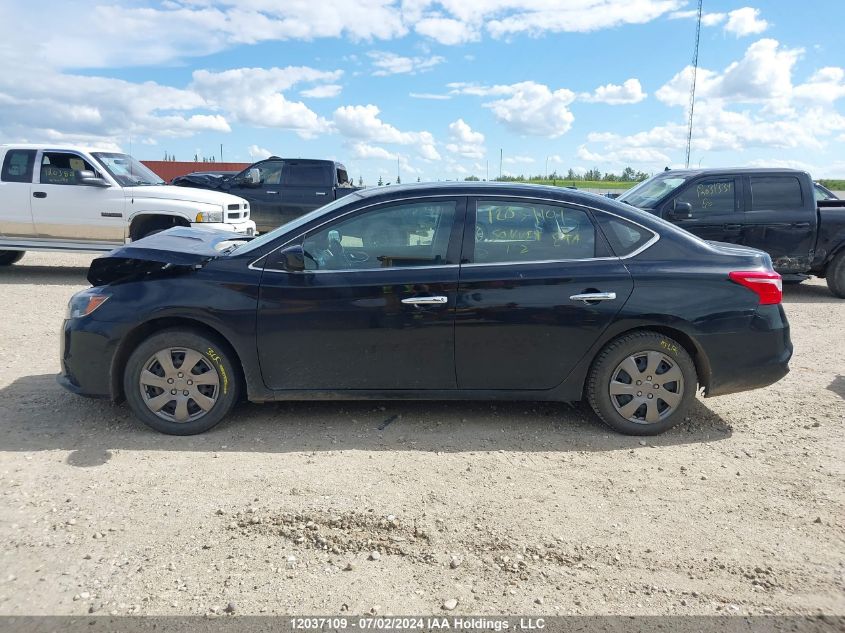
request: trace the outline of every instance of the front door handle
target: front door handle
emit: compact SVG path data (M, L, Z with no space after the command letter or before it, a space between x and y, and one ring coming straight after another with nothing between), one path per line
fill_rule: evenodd
M268 194L276 194L279 192L275 191L271 191L269 190L265 192Z
M577 294L570 296L570 300L575 301L582 301L586 303L614 300L616 299L616 292L594 292L592 293L587 293Z
M322 196L328 195L325 193L327 192L315 192L315 195Z
M743 227L742 226L741 224L726 224L725 227L726 230L739 230Z
M437 305L446 304L449 299L445 296L428 296L426 297L414 297L403 299L400 302L407 305Z
M34 193L33 191L33 197L38 198L46 198L48 193L39 191L35 191Z
M793 229L794 228L809 228L811 223L807 222L797 222L792 224Z

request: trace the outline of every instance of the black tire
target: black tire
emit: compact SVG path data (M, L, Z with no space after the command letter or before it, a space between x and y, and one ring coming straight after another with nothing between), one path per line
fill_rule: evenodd
M697 391L697 376L694 364L689 354L676 340L654 332L640 331L619 337L607 344L597 356L589 372L586 389L588 401L599 418L610 427L623 434L648 436L660 434L682 421ZM630 375L622 365L632 363ZM662 382L658 376L679 380ZM619 409L630 414L626 417ZM630 387L626 383L630 377Z
M23 258L25 251L0 251L0 266L6 266L15 264Z
M839 298L845 299L845 249L836 256L828 267L826 273L826 278L827 284L832 294Z
M229 413L239 397L240 383L240 368L234 364L234 356L228 346L200 332L187 329L171 329L154 334L142 342L129 357L124 373L124 393L131 410L145 424L160 432L173 435L191 435L201 433L214 427ZM163 366L169 356L171 363L170 371ZM184 363L191 361L191 367L186 370ZM180 402L184 402L184 409L180 409ZM163 358L164 364L156 359Z

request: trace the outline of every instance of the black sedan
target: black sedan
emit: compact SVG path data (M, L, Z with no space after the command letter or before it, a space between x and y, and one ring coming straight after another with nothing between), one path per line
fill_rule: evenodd
M700 387L708 397L762 387L786 375L792 351L788 323L781 304L781 280L763 251L707 242L651 215L604 197L560 188L520 185L464 183L384 187L356 192L255 239L199 229L175 228L124 246L92 262L88 279L94 286L72 297L62 339L60 384L76 393L127 401L138 418L161 432L184 435L202 432L221 422L240 398L256 402L296 399L494 399L574 401L586 398L602 421L620 432L641 435L658 434L679 422Z

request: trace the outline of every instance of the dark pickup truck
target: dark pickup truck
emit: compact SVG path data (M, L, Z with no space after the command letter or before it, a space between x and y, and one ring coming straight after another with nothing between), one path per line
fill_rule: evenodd
M839 298L845 298L845 200L816 200L814 181L806 172L786 169L709 169L705 170L673 170L662 172L624 193L618 200L655 214L707 240L733 243L766 251L771 256L775 270L782 274L785 282L800 281L811 275L825 278L832 293Z
M255 222L260 233L266 232L358 189L351 184L345 166L331 160L299 159L285 159L273 156L250 166L241 172L233 175L217 175L221 172L198 172L175 178L171 184L181 186L220 190L243 198L249 201L251 208L251 217Z

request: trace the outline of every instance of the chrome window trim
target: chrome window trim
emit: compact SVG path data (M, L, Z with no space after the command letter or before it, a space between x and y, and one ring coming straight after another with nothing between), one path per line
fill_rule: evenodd
M306 231L299 233L276 248L252 261L247 268L258 271L294 274L289 271L255 266L257 262L277 252L305 235L347 215L384 204L434 198L488 197L499 199L503 198L540 201L570 206L593 213L604 213L630 223L652 234L653 237L639 248L624 256L586 258L582 259L538 260L516 262L445 264L441 266L379 268L354 270L344 270L302 271L306 273L380 272L387 270L405 270L460 267L480 267L581 262L623 260L637 256L652 246L660 240L660 234L648 227L610 211L578 203L549 198L507 194L502 195L488 194L435 194L431 195L422 195L377 202L351 210L327 220ZM596 227L597 231L602 229Z

